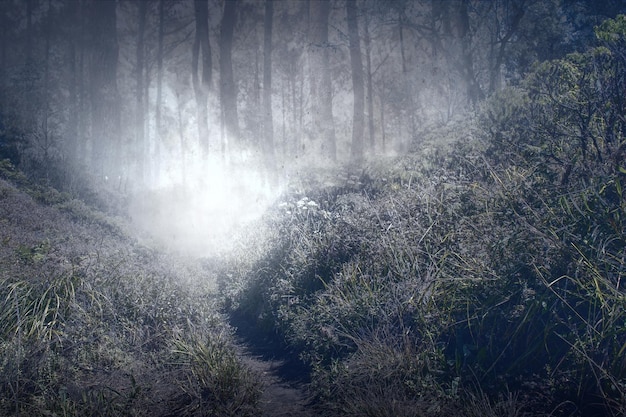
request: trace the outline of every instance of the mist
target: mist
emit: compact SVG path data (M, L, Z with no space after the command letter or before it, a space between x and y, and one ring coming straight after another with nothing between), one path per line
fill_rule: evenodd
M2 57L1 74L2 155L24 170L69 192L80 193L87 187L104 188L123 197L127 217L167 247L199 254L228 247L229 235L257 218L304 174L349 164L355 166L416 150L433 129L462 122L487 97L518 82L537 60L556 58L576 49L590 34L582 30L573 31L570 21L575 12L556 1L532 1L522 6L511 0L492 2L442 1L222 1L6 0L0 6L3 28L0 47ZM606 11L589 6L588 20Z
M452 416L626 416L626 191L626 53L626 0L0 0L0 415L93 416Z

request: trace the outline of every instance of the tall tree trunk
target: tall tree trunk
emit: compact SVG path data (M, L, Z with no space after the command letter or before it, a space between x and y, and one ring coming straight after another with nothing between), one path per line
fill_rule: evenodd
M401 57L402 71L402 84L404 92L404 104L403 111L401 112L404 122L399 126L400 130L404 127L407 131L407 135L400 135L407 138L400 143L398 143L404 151L407 146L406 139L412 136L416 129L416 124L415 117L416 107L414 97L414 86L413 81L408 72L408 60L406 56L404 34L405 18L406 20L404 5L398 12L398 29L399 33Z
M384 81L383 79L383 84L381 87L381 92L379 97L380 103L380 115L381 137L382 153L385 154L387 150L386 136L385 115L385 98L384 94L385 88Z
M371 40L369 32L369 17L366 15L364 23L364 39L366 55L367 86L367 104L368 126L368 148L371 153L375 152L375 133L374 120L373 97L374 97L372 76L371 57Z
M187 149L185 138L185 125L183 117L183 105L181 97L179 91L175 91L177 102L177 123L179 139L181 156L181 172L182 176L183 190L186 190L187 182L187 174L186 170L187 168L186 161Z
M145 108L144 104L145 98L144 94L145 88L144 81L145 63L144 65L145 49L145 30L147 14L147 8L148 2L141 1L137 3L138 9L138 26L136 56L136 71L135 75L136 79L136 113L135 117L136 129L135 156L137 167L137 180L143 184L145 177L145 162L146 158L145 149Z
M350 54L351 62L354 102L353 113L353 122L351 152L351 159L356 162L361 162L364 155L363 143L364 123L364 88L363 71L358 28L356 0L347 0L346 5Z
M196 100L198 131L199 141L204 157L208 155L210 146L208 122L208 96L212 75L212 60L210 46L208 26L209 15L208 6L208 0L194 0L196 29L192 53L192 79ZM202 71L200 76L200 70L199 65L202 61ZM201 54L203 60L199 60Z
M259 56L260 54L259 50L255 47L254 55L254 59L253 82L251 106L254 110L251 123L255 132L261 132L263 127L263 112L261 109L261 88ZM258 137L260 148L263 148L263 139Z
M146 59L144 55L144 77L143 81L144 87L144 145L144 164L145 170L144 177L147 179L153 179L152 173L153 174L151 162L152 161L151 154L152 144L150 132L150 124L146 122L150 119L150 87L151 79L149 66L145 62Z
M297 69L294 68L290 74L291 96L292 117L293 131L294 136L293 140L292 149L290 149L292 155L295 156L299 155L301 132L299 128L298 120L298 107L296 81L297 74L296 73Z
M67 10L67 19L69 28L67 45L68 49L67 53L68 57L69 71L68 79L69 107L67 135L67 145L66 149L71 164L77 163L79 158L78 148L78 129L80 113L79 100L79 93L80 87L78 83L79 78L78 73L80 69L77 62L77 44L81 34L79 29L80 21L80 11L79 2L69 2Z
M33 65L33 41L34 35L32 21L33 14L36 0L26 0L26 40L25 53L26 63L27 67Z
M228 140L233 140L238 143L241 139L238 122L237 101L237 91L234 79L232 63L232 51L233 35L236 19L236 14L237 0L226 0L224 4L224 10L221 23L220 36L220 98L223 120Z
M77 99L78 109L82 109L89 108L89 96L90 92L85 82L85 77L87 70L86 57L88 53L84 42L79 41L78 46L77 79L76 83L77 91ZM78 141L76 153L78 157L77 161L81 164L86 163L89 157L87 149L89 135L88 131L89 117L89 111L78 111L77 129ZM79 3L79 35L78 39L85 39L88 35L87 22L89 21L84 3Z
M156 94L155 117L155 125L156 129L155 142L155 152L154 159L156 176L160 175L161 149L163 138L162 115L162 94L163 72L163 48L165 33L165 0L159 0L159 18L158 33L157 56L157 77Z
M263 143L263 153L267 172L272 186L276 186L276 163L274 143L272 104L272 79L271 75L272 65L272 36L273 14L273 0L265 0L264 43L263 78L263 130L264 134Z
M91 5L91 26L92 50L90 71L91 79L91 118L92 122L91 149L91 167L95 175L101 178L105 176L113 177L120 173L110 171L120 156L120 100L117 85L118 54L119 50L116 29L116 1L94 1Z
M493 45L495 50L496 43L498 45L497 52L494 51L492 59L494 61L490 69L489 93L492 93L501 88L502 81L501 78L501 72L504 61L507 46L519 28L522 19L525 13L526 8L523 3L521 4L517 1L511 1L510 4L505 4L507 11L510 6L511 14L507 20L508 24L505 32L500 34L500 27L496 27L496 39Z
M461 69L466 85L467 96L470 104L474 105L480 100L484 98L484 94L478 82L474 68L472 45L472 38L470 28L469 5L469 0L460 0L457 18L457 24L458 36L461 42Z
M26 30L25 49L24 53L25 57L23 71L24 77L31 77L34 81L40 74L40 67L36 61L34 46L36 33L33 24L33 20L34 10L38 2L37 0L26 0ZM36 114L41 103L37 89L33 88L24 92L24 108L20 110L24 115L23 125L26 131L33 134L37 124Z
M281 155L284 161L286 156L287 148L286 122L286 89L289 87L284 85L281 89L281 112L282 120L281 133L282 131L281 140Z
M404 9L398 11L398 30L400 45L402 71L403 76L407 73L407 63L405 51L404 34Z
M50 151L53 146L53 134L49 128L50 106L50 54L51 50L50 39L52 35L52 27L51 0L48 0L48 10L44 25L45 36L44 49L43 69L42 108L40 125L41 131L38 136L38 146L42 152L42 162L43 170L42 174L45 179L49 180Z
M320 129L313 134L320 134L322 141L322 153L325 158L332 161L336 161L336 140L332 110L332 84L329 61L328 28L328 23L330 12L330 1L309 0L309 15L311 20L309 37L310 41L310 71L313 129Z
M304 132L305 123L304 118L304 91L305 87L304 74L303 68L300 72L300 80L299 87L298 102L296 107L298 110L298 128L299 132ZM301 137L298 137L297 142L297 155L300 155L304 150L305 145Z

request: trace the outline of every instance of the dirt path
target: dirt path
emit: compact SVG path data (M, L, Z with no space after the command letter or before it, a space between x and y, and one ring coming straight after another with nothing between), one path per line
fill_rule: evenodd
M264 337L255 327L246 322L238 321L234 324L238 341L237 346L238 353L243 363L250 367L254 372L258 373L263 383L263 393L260 400L263 417L313 417L315 414L310 405L310 400L307 394L308 372L299 361L291 359L280 346Z
M240 345L239 349L239 353L243 363L250 367L253 371L259 374L263 383L263 393L260 400L261 409L264 417L311 417L314 415L312 411L306 407L309 402L306 393L306 384L300 381L292 380L285 376L285 368L289 364L284 360L273 359L254 351L254 349L247 345Z

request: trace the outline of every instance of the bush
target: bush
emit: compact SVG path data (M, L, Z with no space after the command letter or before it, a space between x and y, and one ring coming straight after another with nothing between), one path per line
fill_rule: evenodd
M434 151L372 166L346 178L358 178L359 187L329 187L307 201L301 196L278 207L269 221L272 237L267 254L238 276L239 289L229 293L233 310L266 327L268 335L276 335L314 369L312 385L321 404L339 415L415 415L439 415L450 411L444 405L469 415L571 414L623 414L626 409L625 315L626 299L622 280L626 271L626 197L622 187L626 180L623 95L626 68L623 51L624 19L620 17L597 28L604 46L539 65L518 88L501 91L485 103L469 132L446 152Z

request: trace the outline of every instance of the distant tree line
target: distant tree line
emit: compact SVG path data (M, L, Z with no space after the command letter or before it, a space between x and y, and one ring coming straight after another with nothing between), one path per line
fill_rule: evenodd
M197 157L260 162L272 173L294 160L318 157L328 161L359 161L379 154L404 153L427 130L460 117L505 86L516 85L537 61L558 58L594 43L593 26L626 10L623 0L594 1L590 0L384 0L275 1L269 0L5 0L0 3L0 157L9 158L29 173L68 185L87 167L97 178L133 178L138 184L154 184L168 172L184 181L186 161Z

